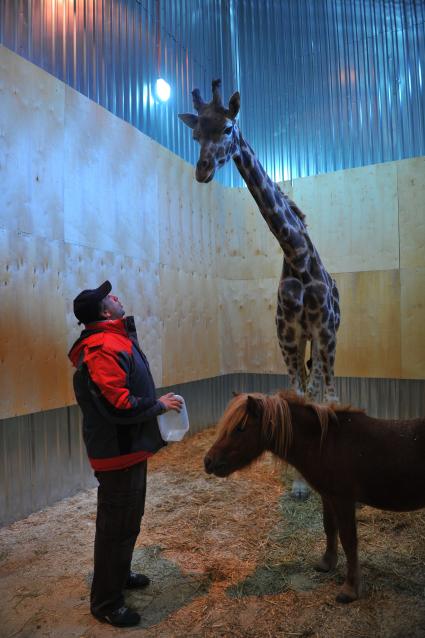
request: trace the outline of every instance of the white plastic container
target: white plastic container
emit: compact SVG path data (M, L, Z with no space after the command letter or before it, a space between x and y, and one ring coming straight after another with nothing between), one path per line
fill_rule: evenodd
M162 439L167 442L170 441L180 441L189 429L189 423L186 405L183 398L179 395L174 395L183 401L180 413L174 410L170 410L166 413L162 414L157 417L159 427Z

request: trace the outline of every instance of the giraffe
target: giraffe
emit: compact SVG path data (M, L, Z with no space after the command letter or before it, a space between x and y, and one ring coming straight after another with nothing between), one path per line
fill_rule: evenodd
M212 85L212 100L208 103L204 102L198 89L192 90L193 104L197 114L179 114L179 118L193 130L193 137L200 145L200 153L196 168L196 178L198 182L207 183L213 179L216 170L232 159L256 202L262 216L283 250L283 266L277 294L276 325L279 344L288 372L290 385L296 393L305 394L313 400L319 400L322 379L324 383L324 402L337 402L333 372L336 347L336 335L340 321L339 296L336 284L324 267L319 255L308 234L304 215L295 203L284 194L278 185L271 180L240 131L236 120L240 107L240 96L238 91L231 96L227 109L223 106L220 91L221 80L213 80ZM295 498L307 498L309 491L302 479L298 478L294 481L291 495ZM305 364L305 353L307 341L311 342L311 368L308 376Z

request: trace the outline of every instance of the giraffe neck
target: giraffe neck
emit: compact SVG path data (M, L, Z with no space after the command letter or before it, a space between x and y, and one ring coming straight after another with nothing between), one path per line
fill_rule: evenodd
M237 139L233 159L238 170L255 200L263 217L280 244L290 265L297 270L305 268L306 255L312 248L304 223L296 213L292 210L280 188L269 177L250 146L244 139L240 131L236 130L235 135Z

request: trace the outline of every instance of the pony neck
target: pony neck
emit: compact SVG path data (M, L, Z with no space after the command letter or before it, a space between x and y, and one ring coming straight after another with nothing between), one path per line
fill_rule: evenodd
M310 473L311 467L315 465L314 460L321 453L323 441L326 435L328 416L328 412L326 408L314 405L300 405L282 399L275 413L275 422L269 422L270 429L268 450L280 458L292 465L304 475Z

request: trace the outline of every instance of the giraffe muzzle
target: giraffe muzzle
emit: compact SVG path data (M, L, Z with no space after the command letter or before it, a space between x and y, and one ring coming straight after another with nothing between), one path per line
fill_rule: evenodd
M215 171L214 167L211 163L206 160L201 160L197 163L196 170L196 180L201 183L209 183L213 179Z

